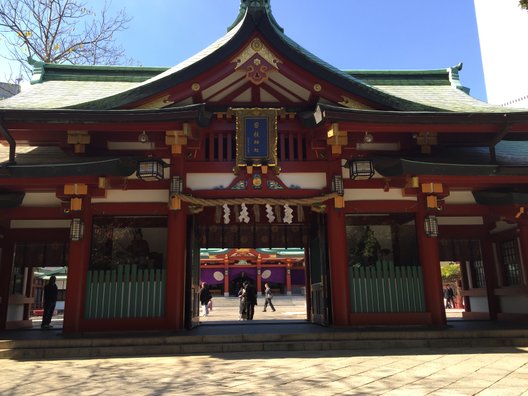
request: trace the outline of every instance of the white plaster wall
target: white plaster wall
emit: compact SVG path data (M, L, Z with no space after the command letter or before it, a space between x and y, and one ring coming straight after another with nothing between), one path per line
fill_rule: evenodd
M167 203L169 198L169 190L107 190L106 198L93 198L91 203L129 203L131 202L138 203L142 202L147 203L156 203L163 202Z
M452 204L475 204L476 202L473 195L471 191L451 191L449 195L444 200L447 205Z
M10 224L10 228L14 229L37 228L49 229L52 228L70 228L71 220L69 219L64 219L62 220L11 220Z
M235 175L232 173L188 173L186 177L186 187L196 191L201 190L205 190L220 189L227 188L235 179Z
M280 173L279 178L288 188L294 188L299 187L305 189L324 189L327 185L326 173L313 172L305 173L295 173Z
M7 321L18 321L23 319L24 305L22 304L10 304L8 305L7 316Z
M478 297L471 296L469 299L472 313L473 312L484 312L488 313L489 311L487 297Z
M61 205L61 200L57 198L55 192L51 193L26 193L21 205L23 207L57 207Z
M437 217L438 223L440 225L480 225L484 224L483 218L478 216L474 216L476 217Z
M391 189L386 192L380 189L345 189L344 197L346 202L347 201L378 200L397 200L416 201L416 197L410 196L404 196L401 189Z
M500 299L501 312L505 313L509 313L528 314L528 296L524 295L517 296L500 296L499 301Z

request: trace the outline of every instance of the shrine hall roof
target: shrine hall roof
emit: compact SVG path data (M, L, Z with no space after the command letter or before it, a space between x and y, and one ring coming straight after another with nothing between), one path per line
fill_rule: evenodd
M96 101L129 91L171 70L167 68L154 68L98 66L81 66L42 64L38 66L38 73L34 74L33 83L17 95L0 102L0 109L39 109L84 108L83 103ZM505 112L513 110L488 104L471 97L467 92L467 88L461 86L456 67L436 70L348 70L344 72L358 80L389 95L441 111L468 112Z
M122 108L156 95L179 84L186 82L210 70L211 66L223 61L229 61L235 52L240 50L257 32L287 60L300 66L309 73L347 92L391 110L402 111L465 112L507 112L515 110L490 105L473 98L467 94L468 90L460 84L458 77L459 66L435 70L395 71L342 71L320 59L286 36L273 17L268 1L242 1L239 15L227 34L194 56L171 68L120 67L55 65L35 63L32 84L18 95L0 102L0 109L57 109L66 108L90 110L105 110Z

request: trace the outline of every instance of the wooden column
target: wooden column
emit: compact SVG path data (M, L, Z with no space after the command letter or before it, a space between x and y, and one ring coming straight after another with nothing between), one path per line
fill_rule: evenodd
M223 261L224 265L224 296L229 296L230 292L230 288L229 267L229 262L228 255L226 254Z
M350 302L349 292L348 271L347 242L346 237L345 214L343 210L336 210L333 203L328 205L327 224L328 249L331 293L333 326L344 326L349 324Z
M72 216L76 218L81 218L84 223L84 235L82 240L78 241L70 241L68 261L68 284L66 290L63 329L63 333L73 333L82 331L82 327L81 323L84 316L84 310L86 291L87 272L89 267L90 257L90 250L92 235L92 222L91 197L83 197L82 207L83 211L77 216Z
M172 329L183 329L185 325L184 315L185 288L187 233L187 204L182 204L181 210L170 210L168 216L167 267L166 293L165 300L165 314L168 326Z
M5 330L7 316L8 304L10 292L10 282L12 274L12 268L14 249L14 241L9 239L5 239L0 246L1 246L2 251L0 259L0 330Z
M424 221L427 214L426 209L425 196L419 193L418 198L418 209L416 213L416 231L420 261L422 269L424 282L424 289L426 308L431 315L432 325L446 325L446 320L445 308L443 301L443 293L439 254L438 239L434 237L427 237L424 228Z

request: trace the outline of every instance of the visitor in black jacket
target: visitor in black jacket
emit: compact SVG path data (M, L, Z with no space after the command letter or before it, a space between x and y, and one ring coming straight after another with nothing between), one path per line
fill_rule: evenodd
M54 312L57 300L58 292L58 288L56 284L56 276L52 275L44 288L43 315L41 326L41 328L45 329L49 329L53 327L51 324L52 317Z
M254 308L256 304L257 306L257 296L255 287L252 285L251 281L247 281L245 284L246 296L246 319L248 320L252 320L254 315Z

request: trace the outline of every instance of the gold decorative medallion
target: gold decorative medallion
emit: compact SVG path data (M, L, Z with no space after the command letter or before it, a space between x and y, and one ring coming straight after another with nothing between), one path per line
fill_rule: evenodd
M260 85L268 79L270 73L279 70L278 64L282 63L262 42L259 38L254 38L244 50L232 60L236 63L235 70L242 69L246 71L246 78L256 85Z

